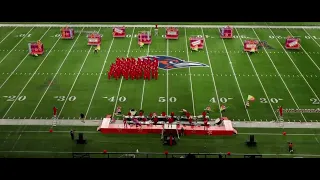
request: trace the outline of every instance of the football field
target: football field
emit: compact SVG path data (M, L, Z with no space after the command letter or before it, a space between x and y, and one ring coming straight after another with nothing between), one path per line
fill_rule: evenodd
M205 107L210 106L214 111L213 116L220 116L219 107L223 104L227 106L227 111L222 115L236 121L269 121L278 120L277 106L281 105L286 109L314 109L319 108L320 76L320 30L316 29L256 28L234 28L234 39L223 40L219 38L219 28L179 28L179 40L168 40L164 38L165 28L160 28L158 36L153 36L151 45L140 49L137 43L137 35L139 31L153 31L153 28L135 27L126 29L127 37L112 39L112 28L98 27L75 27L76 35L73 40L60 40L60 29L56 27L0 27L0 42L0 114L2 119L52 119L52 109L55 105L58 109L59 119L78 119L80 113L84 113L88 119L100 119L107 114L112 114L117 106L121 106L125 112L131 109L143 109L146 113L153 112L177 112L184 108L196 115L200 115ZM206 66L196 67L173 68L169 70L159 70L159 80L108 80L107 73L111 63L118 57L138 57L148 55L162 55L186 61L201 63ZM266 41L271 48L263 48L251 56L243 52L243 41L252 39ZM320 121L319 113L284 113L284 121ZM93 48L87 45L87 38L88 32L98 31L102 36L101 51L97 54L93 54ZM41 56L35 57L28 55L27 42L40 40L44 43L45 53ZM300 37L302 48L298 50L284 50L285 38L289 35ZM205 37L205 48L197 52L191 52L189 45L189 36ZM251 105L250 109L246 110L243 105L249 95L255 96L255 100Z
M291 113L284 111L283 121L291 122L311 122L320 123L320 29L303 26L289 27L259 26L255 24L234 26L234 39L221 39L217 25L210 27L204 25L179 27L179 40L168 40L164 38L166 28L159 26L159 36L152 36L152 44L143 48L138 47L137 35L141 30L154 32L153 25L132 25L126 28L126 38L112 38L112 26L102 25L92 25L84 26L80 24L74 27L76 37L72 40L60 40L60 28L51 24L41 26L36 24L24 27L0 25L0 120L6 122L19 119L27 121L31 119L43 120L52 118L54 106L58 108L58 119L68 120L79 119L80 113L85 113L87 121L101 120L108 114L113 114L117 106L121 106L125 114L131 109L142 110L146 113L177 112L185 108L193 115L200 115L207 106L211 107L210 118L227 117L232 121L255 122L269 122L279 120L278 106L282 106L284 110L291 109ZM142 152L161 152L166 151L183 153L188 152L215 153L232 151L240 154L251 153L265 154L271 157L288 155L287 142L295 142L297 153L319 158L319 129L245 128L237 128L239 135L230 137L188 136L182 138L177 147L164 147L159 141L158 135L106 135L95 132L97 127L58 126L54 128L54 133L48 133L49 126L34 126L22 123L15 126L0 126L0 157L70 157L71 152L102 152L103 148L111 152L131 152L138 149ZM171 69L161 69L163 64L159 64L159 80L142 80L108 79L108 69L117 57L132 57L136 58L144 56L162 56L171 63L176 62ZM79 132L84 132L89 141L85 148L70 144L69 129L75 129ZM257 40L265 42L266 46L251 56L243 51L244 40ZM94 47L87 45L88 40L87 35L95 31L102 35L101 52L94 54ZM41 40L44 45L45 53L37 58L28 54L28 43ZM301 38L301 50L286 50L284 47L286 39L289 35ZM205 38L204 48L198 52L191 52L189 38L193 36ZM255 134L261 146L254 149L243 146L249 134ZM249 110L243 107L248 95L255 96L255 101L251 102ZM218 110L221 105L227 106L226 112L222 113ZM289 136L282 136L283 131L287 132Z

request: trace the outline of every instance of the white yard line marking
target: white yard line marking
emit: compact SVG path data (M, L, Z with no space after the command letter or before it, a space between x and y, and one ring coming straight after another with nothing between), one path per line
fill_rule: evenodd
M146 80L144 80L143 83L142 93L141 98L140 110L142 110L143 106L144 96L145 90L145 86ZM150 45L149 43L147 50L147 56L149 56L150 50L151 43ZM150 28L150 33L152 30L152 28Z
M264 92L264 94L265 94L269 104L275 116L276 120L278 120L278 116L277 116L273 107L270 101L270 98L269 98L267 93L260 79L253 63L251 59L251 58L247 52L247 56L249 60L249 61L251 64L253 69L260 84ZM241 38L237 29L235 27L235 29L237 33L240 38L238 39L242 42L240 43L243 44L242 38Z
M275 38L276 40L282 48L283 50L291 61L299 73L301 77L305 80L306 83L317 99L319 101L320 101L319 97L317 95L314 91L313 89L305 78L304 76L295 63L292 59L290 55L288 54L286 50L277 38ZM273 35L274 36L275 36L274 32L269 28L269 29Z
M33 26L25 35L25 36L21 38L19 42L6 54L6 56L1 59L0 64L2 63L13 50L26 38L24 37L28 37L27 36L34 28Z
M64 102L61 108L60 109L59 113L57 117L58 120L67 102L67 100L70 96L70 94L71 94L74 87L77 81L82 70L84 66L87 61L87 59L89 55L91 52L93 46L91 46L81 66L73 83L69 91L65 101ZM100 32L101 28L101 26L98 31L98 33Z
M18 138L17 138L13 146L12 147L10 152L12 152L16 146L21 137L22 133L21 132Z
M307 32L304 28L302 28L308 35L318 46L319 48L320 46L320 45L314 38L314 36L313 36Z
M311 57L309 54L309 52L308 54L302 46L301 44L300 46L301 48L309 58L312 62L317 68L320 72L320 68L319 67ZM293 36L291 32L290 33L289 29L286 28L286 29L289 33L292 37ZM310 38L312 38L311 36Z
M5 36L0 42L0 44L10 35L19 27L15 27L12 31Z
M263 46L263 49L271 62L276 71L278 75L282 81L287 90L293 101L298 109L300 109L300 108L294 98L286 84L277 68L274 63L272 59L266 49ZM252 29L259 41L260 41L260 39L258 35L254 29L252 27ZM305 121L307 121L303 114L301 113L300 113L304 120Z
M26 55L20 62L16 67L7 78L2 84L0 87L0 90L10 78L14 73L20 66L29 55L29 53L26 54ZM40 37L40 40L44 39L43 38L51 28L50 26L45 33Z
M316 137L314 137L318 144L320 144L320 143L317 137L315 136L317 135L313 135Z
M114 38L113 38L110 45L106 56L104 60L104 64L103 65L100 73L96 84L92 95L88 106L87 110L85 114L86 119L89 111L94 97L98 86L102 75L106 64L108 58L110 53L110 51L112 47L114 40Z
M119 96L120 93L123 80L123 76L122 75L120 82L116 98L114 108L112 113L114 113L116 109ZM134 34L135 29L134 27L131 35L131 38L127 52L127 56L126 54L127 58L129 55L132 42Z
M47 54L37 68L29 79L25 85L21 90L17 96L17 97L21 97L20 96L28 85L35 75L36 73L40 68L51 52L51 51L56 45L60 39L60 37L55 43ZM19 98L16 98L12 103L4 115L3 118L4 119L7 114L11 109L17 100Z
M217 89L214 76L213 77L213 72L212 68L211 61L208 51L205 37L204 39L204 45L206 50L207 58L209 63L211 74L212 79L215 91L217 101L218 105L218 109L220 113L221 118L223 116L221 111L220 110L220 98L219 98ZM202 27L201 26L202 35L204 38L205 36L204 32Z
M166 94L167 99L166 102L167 109L166 114L170 113L169 112L169 71L170 70L166 69L166 91L167 89ZM169 56L169 39L167 39L166 55Z
M224 39L222 39L223 44L228 58L231 69L232 69L233 75L237 84L238 89L240 93L241 97L242 98L244 107L245 107L246 100L245 100L241 89L239 83L234 69L233 66L230 56L227 50L227 48L225 44ZM251 117L250 116L247 108L245 108L247 115L249 119L249 121L251 121ZM219 32L219 29L218 30Z
M82 33L84 29L84 27L83 27L78 36L71 47L69 51L65 57L63 61L55 74L52 80L53 81L56 77L58 74L60 70L64 64L70 53L72 49L75 45ZM49 84L42 96L39 101L34 110L29 119L31 119L39 106L47 92L51 86L51 84Z
M188 68L189 74L190 85L191 93L192 101L193 111L193 115L196 116L195 104L194 99L193 87L191 73L191 69L190 67ZM190 61L189 53L188 42L187 33L187 29L185 28L184 27L185 31L185 36L186 46L186 50L188 62Z

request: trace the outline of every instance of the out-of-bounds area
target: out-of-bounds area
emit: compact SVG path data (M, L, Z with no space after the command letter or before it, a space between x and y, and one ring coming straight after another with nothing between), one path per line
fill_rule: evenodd
M0 122L0 157L61 157L72 158L75 153L88 153L93 157L144 157L149 153L148 157L165 157L162 152L181 153L173 156L180 157L184 153L203 153L210 157L219 157L210 153L232 154L226 157L242 157L246 154L260 154L264 157L320 157L320 139L319 135L320 115L319 111L320 105L320 26L306 24L291 26L290 22L282 25L269 23L263 25L250 23L233 25L233 39L220 39L219 29L222 25L194 25L176 25L179 30L179 40L168 40L164 38L167 25L159 25L159 36L152 36L152 44L139 48L137 34L141 31L154 31L154 24L127 24L125 38L112 38L112 25L104 24L68 24L75 30L75 38L71 40L61 40L60 28L68 23L55 24L0 24L0 121L21 120L19 124L8 125ZM200 115L207 106L211 107L210 118L217 118L221 115L219 109L224 104L227 108L223 115L233 121L238 134L230 137L220 136L182 136L177 146L163 146L160 140L160 135L107 135L97 132L97 126L85 125L89 121L98 123L108 114L113 114L117 106L121 106L124 114L131 109L143 109L145 113L178 112L182 109L186 109L193 115ZM204 64L206 66L200 67L174 68L169 70L160 69L158 80L122 80L108 79L108 70L117 57L138 57L147 56L166 56L176 59ZM82 125L56 126L50 134L51 124L28 125L29 120L52 121L52 110L54 106L58 108L58 120L78 120L81 112L86 115L86 123ZM251 55L243 51L243 43L247 40L257 40L267 45ZM94 47L88 46L88 34L95 31L100 33L102 37L101 49L99 53L94 53ZM37 57L29 55L28 43L39 40L44 44L45 53ZM205 48L197 52L191 52L189 40L191 36L205 38ZM77 134L83 132L88 141L87 145L77 145L71 140L69 132L72 128ZM287 36L300 38L301 49L297 50L288 50L284 47ZM236 126L240 123L267 123L278 124L271 127L255 128ZM254 135L258 145L252 149L244 144L250 135ZM255 101L251 102L249 110L244 108L248 95L255 97ZM288 153L288 142L294 143L294 153ZM278 106L284 107L283 119L279 119ZM299 128L287 128L283 123L299 124ZM104 149L109 153L103 154ZM196 155L200 158L205 155Z

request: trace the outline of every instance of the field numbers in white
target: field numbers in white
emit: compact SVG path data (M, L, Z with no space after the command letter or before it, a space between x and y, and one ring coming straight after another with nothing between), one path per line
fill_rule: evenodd
M167 101L166 98L167 97L159 97L159 98L158 102L163 103ZM177 98L175 97L171 97L167 99L170 100L168 101L173 103L177 101Z
M68 97L68 98L65 96L54 96L55 99L57 99L57 101L66 101L66 98L67 100L68 101L75 101L76 100L76 96L72 96Z
M313 104L320 104L320 100L315 98L311 98L310 100L312 103Z
M272 39L285 39L288 37L282 36L276 36L270 35L269 38ZM302 36L306 39L320 39L315 36Z
M221 103L226 103L229 101L227 100L232 100L233 98L220 97L219 100ZM210 99L209 102L214 103L218 102L216 101L218 100L214 97Z
M5 101L13 101L17 100L18 101L22 101L26 100L26 96L21 96L17 97L19 96L15 96L11 95L13 96L2 96L8 100Z
M31 37L31 34L20 34L15 37L21 37L22 38L26 36L27 37Z
M270 102L275 104L284 99L278 98L270 98ZM268 103L268 102L267 98L260 98L260 103Z
M116 98L117 97L114 96L110 97L104 97L102 98L108 99L109 102L115 102ZM126 97L124 96L120 96L119 98L118 96L118 101L121 102L125 102L126 101Z

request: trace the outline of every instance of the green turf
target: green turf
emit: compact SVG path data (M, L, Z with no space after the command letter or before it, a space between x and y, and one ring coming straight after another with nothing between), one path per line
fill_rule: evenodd
M248 148L244 143L248 138L248 134L240 134L236 136L229 137L195 136L186 136L182 137L177 146L173 147L162 146L159 135L106 135L96 132L94 127L56 127L53 133L48 133L49 126L0 126L0 141L2 142L0 148L0 156L9 157L71 157L71 152L87 152L98 153L108 149L108 152L134 152L137 148L141 152L146 152L161 153L166 150L172 153L183 153L187 152L202 153L223 153L230 152L234 154L242 154L242 155L234 155L231 157L243 157L244 154L266 154L265 157L288 157L287 146L287 142L294 142L296 153L289 157L295 156L313 154L319 154L318 148L317 137L319 140L319 130L305 129L286 129L287 136L282 136L282 130L278 129L272 129L238 128L238 131L244 133L260 133L255 135L258 146L254 148ZM77 132L84 132L85 137L89 142L85 145L77 145L70 139L69 130L73 129ZM111 157L119 157L121 154L111 155ZM92 155L97 157L102 155ZM156 156L151 154L149 157ZM297 134L303 134L298 137ZM270 134L262 134L264 133L272 133ZM24 128L23 133L21 130Z
M277 113L273 113L280 104L286 108L319 108L318 98L320 90L319 78L320 78L319 68L320 31L315 29L306 30L298 29L271 29L238 29L234 32L235 38L228 40L221 40L217 29L189 28L180 28L180 35L179 40L166 41L163 37L164 29L160 29L158 37L154 37L151 45L140 50L137 44L136 35L138 31L147 30L149 28L127 28L127 37L122 39L116 39L112 41L111 28L102 28L99 32L103 35L102 48L100 54L94 54L87 44L86 33L79 34L80 28L74 28L77 32L74 40L58 40L59 28L34 28L28 35L24 35L32 28L0 27L0 118L12 119L25 118L50 119L52 114L52 107L56 106L59 110L59 119L78 118L80 113L87 113L87 119L100 119L107 114L111 114L117 105L123 106L124 112L131 108L142 109L146 112L178 111L183 108L197 115L201 113L206 106L211 106L214 110L213 116L219 117L219 104L225 104L228 108L224 115L235 121L275 121ZM133 81L108 80L106 73L111 63L118 57L131 56L135 57L147 55L167 55L190 61L201 62L210 66L202 68L178 69L168 71L160 70L159 79L150 81L137 80ZM214 138L210 139L212 145L207 145L208 150L204 150L204 144L208 142L208 138L194 137L188 140L196 143L183 143L173 151L180 152L187 146L192 146L194 151L207 152L227 151L229 145L239 141L233 140L239 137ZM260 50L249 58L242 50L242 40L259 38L268 42L273 49ZM44 55L37 57L28 56L27 43L42 38L46 51ZM284 115L284 121L319 121L319 114L313 113L292 113ZM206 48L196 53L189 50L188 38L192 35L197 35L206 37ZM296 36L300 36L303 49L296 51L283 50L284 40L290 33ZM283 144L279 150L272 150L264 148L247 152L254 153L284 153L287 149ZM243 107L243 100L250 94L256 98L247 112ZM122 151L133 150L139 145L132 145L126 149L124 142L122 146L107 149L114 151L123 147ZM301 153L317 154L314 149L304 144ZM144 151L159 151L163 147L156 145ZM215 150L214 143L223 142L227 144ZM15 132L8 138L17 139L21 133ZM2 149L9 150L14 145L3 145ZM98 31L98 28L85 28L84 31ZM23 133L20 139L28 138L28 133ZM271 103L263 103L266 98L271 99ZM239 148L239 153L244 153L248 150ZM265 142L271 146L271 141L266 137ZM136 141L140 141L138 136L131 136ZM50 81L54 81L51 87L47 90ZM89 136L105 137L106 136L90 134ZM55 145L60 147L59 151L63 151L63 145ZM314 139L309 137L313 144L317 143ZM144 138L159 138L153 135ZM19 95L18 100L10 102ZM97 145L102 149L105 144ZM103 74L98 82L101 70ZM308 137L302 136L298 141ZM115 139L119 136L109 136ZM248 137L242 137L241 142ZM285 141L281 138L278 143ZM25 148L22 144L20 150ZM26 127L20 127L22 131ZM54 138L54 142L59 141Z
M199 24L206 25L224 25L228 24L233 25L260 25L265 26L263 25L276 26L302 26L300 25L309 26L316 26L320 25L320 23L318 22L43 22L41 23L50 24L139 24L137 25L146 24L150 24L169 25L175 25L179 24L184 25L195 25ZM27 24L32 23L39 24L39 22L3 22L1 23L10 24Z

